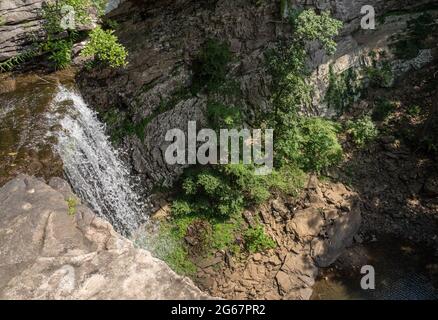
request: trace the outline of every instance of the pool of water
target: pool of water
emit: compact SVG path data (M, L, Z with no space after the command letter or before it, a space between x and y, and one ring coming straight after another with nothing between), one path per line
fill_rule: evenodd
M437 281L438 269L438 260L433 249L427 249L395 239L383 238L378 241L360 245L356 245L346 251L332 267L321 270L320 275L315 285L312 299L316 300L339 299L343 300L350 299L360 300L365 299L390 300L433 300L438 299ZM375 273L375 290L362 290L360 283L363 276L360 272L362 265L370 265L374 267Z
M2 76L0 89L0 186L18 174L23 173L49 178L55 176L62 176L62 162L53 150L52 146L56 141L54 134L58 120L55 115L62 116L62 110L52 111L51 101L59 83L73 84L75 74L71 71L64 71L49 75L35 73L8 77Z

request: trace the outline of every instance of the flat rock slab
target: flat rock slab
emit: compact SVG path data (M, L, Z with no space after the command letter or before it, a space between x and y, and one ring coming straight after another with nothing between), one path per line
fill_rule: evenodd
M75 207L73 216L68 214L69 210L67 199L74 196L69 189L67 184L58 179L51 182L52 187L37 178L21 175L0 189L0 299L203 299L209 297L202 292L187 278L177 275L163 262L153 257L148 251L135 248L131 242L117 234L109 223L95 216L86 206L79 204Z

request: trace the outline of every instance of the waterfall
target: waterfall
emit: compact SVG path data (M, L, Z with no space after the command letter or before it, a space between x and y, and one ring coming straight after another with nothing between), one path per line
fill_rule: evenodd
M55 108L67 105L67 110L64 116L60 121L61 129L58 134L58 142L56 148L64 164L64 171L76 194L83 200L100 216L110 221L116 230L124 234L129 234L137 228L142 221L142 205L139 197L133 190L128 170L119 157L118 151L114 149L105 133L105 126L99 121L95 112L90 109L79 94L72 90L60 86L52 103Z

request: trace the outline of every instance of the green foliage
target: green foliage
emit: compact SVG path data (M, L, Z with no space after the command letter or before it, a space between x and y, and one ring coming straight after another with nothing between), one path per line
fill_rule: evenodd
M164 261L177 273L183 275L192 275L196 273L196 267L189 257L188 250L183 241L186 232L189 225L193 222L194 218L183 218L176 221L179 223L171 223L163 222L160 226L158 235L155 236L149 235L144 244L156 257Z
M75 24L85 24L90 22L91 20L89 13L90 8L94 6L94 1L88 0L59 0L52 2L44 2L41 14L44 19L46 32L48 33L49 37L60 33L64 31L61 26L61 22L63 18L65 13L62 11L63 7L68 6L72 7L74 11Z
M313 9L303 11L297 16L290 20L295 29L295 34L301 41L318 41L321 43L328 54L333 54L336 50L336 43L333 39L334 36L338 35L343 25L341 21L335 19L330 16L330 12L325 11L318 15Z
M85 47L81 53L82 56L89 57L93 56L98 62L106 64L113 68L126 66L127 62L127 52L123 46L118 42L118 38L114 35L114 31L110 30L104 30L100 27L96 27L90 34L90 40Z
M422 111L422 108L418 105L412 105L407 108L407 114L413 117L416 117L420 115Z
M290 16L291 22L294 27L295 33L294 41L281 41L276 48L268 52L266 57L268 70L272 76L272 95L273 113L267 116L275 130L276 138L275 149L277 162L283 165L288 163L296 165L305 170L319 171L328 166L336 163L342 155L342 150L337 140L335 126L330 122L315 118L306 119L298 114L305 106L310 105L312 88L307 81L309 73L306 66L307 54L305 45L307 41L320 40L324 47L329 53L333 53L336 47L333 37L337 34L342 26L341 22L331 18L327 11L318 16L313 10L295 11ZM332 92L332 96L339 94L339 90Z
M37 55L40 51L39 47L35 48L33 48L26 51L22 53L8 59L2 62L0 62L0 72L8 72L19 66L21 64L31 59Z
M394 77L390 63L387 61L380 62L380 63L373 59L373 65L365 68L365 72L369 80L371 87L378 88L386 88L391 86L393 82Z
M384 98L379 98L375 100L373 112L372 115L372 119L375 121L383 121L394 111L396 107L395 103L392 102Z
M263 226L259 225L254 228L250 228L246 230L244 234L245 246L248 251L252 253L266 251L264 250L272 249L276 247L276 242L270 237L265 233Z
M329 86L327 92L325 96L325 100L329 108L336 110L340 114L346 111L356 100L360 96L362 88L358 79L358 75L356 71L352 68L338 75L334 71L332 66L330 66L329 73Z
M278 191L291 196L297 196L304 186L306 181L307 181L306 176L303 171L294 165L288 164L284 164L278 169L273 171L271 175L265 176L266 184L274 191Z
M75 215L77 211L78 202L76 198L72 197L70 197L67 199L68 211L68 215Z
M228 218L234 215L242 213L243 207L243 196L233 191L233 184L226 176L222 176L219 170L214 170L210 168L203 168L202 170L188 171L182 183L182 187L184 195L183 199L175 201L172 207L172 213L175 215L187 215L192 214L222 218Z
M419 54L420 50L425 49L428 47L427 43L428 37L438 32L438 24L430 13L424 13L416 18L411 19L408 23L407 33L395 39L396 41L392 46L392 50L394 54L397 58L407 60L415 58Z
M351 136L352 140L357 146L362 147L367 143L373 140L377 135L378 131L373 122L370 116L364 116L354 121L347 121L347 133Z
M73 44L73 42L69 40L58 40L51 42L47 42L46 50L49 51L50 54L48 59L54 63L56 69L63 69L67 67L71 64L72 59L71 55Z
M241 219L231 219L230 221L222 222L216 222L212 223L212 230L211 235L209 241L209 246L214 250L231 250L235 254L239 253L240 249L235 243L236 241L236 235L241 229L242 222Z
M339 162L342 158L342 148L337 139L337 128L334 122L320 118L312 117L298 119L296 123L287 130L287 136L290 138L280 141L277 145L277 151L284 161L294 163L304 170L309 171L319 172L324 169Z
M239 108L227 106L220 102L209 100L207 106L207 116L211 125L215 128L237 128L241 125L242 121L242 116L241 112Z
M272 77L272 101L274 109L273 115L273 119L278 131L278 127L289 118L297 113L301 106L309 104L311 100L311 86L306 82L306 78L309 73L306 66L306 51L302 45L297 43L288 44L282 41L278 47L267 52L267 64L268 70Z
M193 64L193 73L194 71L192 87L192 93L195 94L204 88L208 92L218 90L221 85L225 82L227 73L227 66L231 59L231 53L227 44L218 41L213 39L209 39L202 48Z

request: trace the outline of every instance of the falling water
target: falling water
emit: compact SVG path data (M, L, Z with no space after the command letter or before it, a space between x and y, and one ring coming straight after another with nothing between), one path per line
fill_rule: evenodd
M133 190L129 175L129 171L120 159L118 152L114 149L105 133L105 127L98 119L95 112L90 109L79 94L64 87L60 87L53 101L54 108L67 104L71 105L60 123L62 128L59 132L57 150L63 160L65 173L77 195L88 203L98 215L107 219L121 233L128 234L137 228L142 221L142 207L139 197Z

